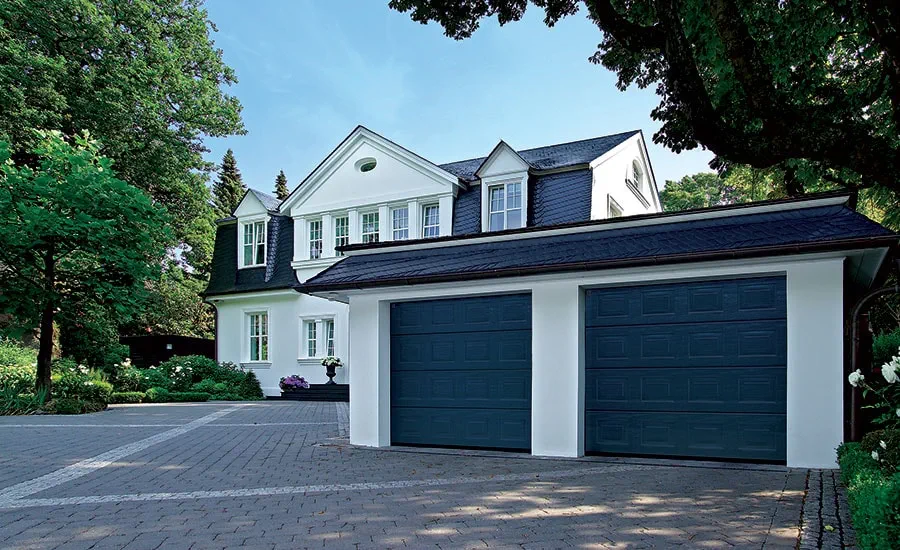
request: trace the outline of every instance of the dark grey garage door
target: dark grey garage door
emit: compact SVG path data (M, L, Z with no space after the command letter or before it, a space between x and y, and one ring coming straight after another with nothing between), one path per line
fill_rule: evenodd
M786 333L785 278L771 277L599 289L586 292L586 417L586 451L603 453L700 457L784 462L786 442Z
M530 449L531 414L531 295L496 296L397 303L391 305L391 438L393 444L522 449Z

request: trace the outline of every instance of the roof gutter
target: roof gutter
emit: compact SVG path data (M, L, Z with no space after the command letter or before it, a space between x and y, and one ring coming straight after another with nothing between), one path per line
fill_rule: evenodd
M298 291L308 294L342 290L363 290L361 289L453 282L534 275L662 265L690 263L721 260L731 260L810 253L887 247L892 248L897 246L900 239L896 234L886 236L858 238L794 245L788 245L707 252L663 255L621 260L621 259L502 269L486 271L388 279L366 282L348 282L328 284L307 283L298 287Z

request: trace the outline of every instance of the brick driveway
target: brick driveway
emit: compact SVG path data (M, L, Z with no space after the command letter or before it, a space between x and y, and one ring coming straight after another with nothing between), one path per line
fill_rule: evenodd
M346 404L262 402L118 406L97 414L78 416L0 417L0 548L306 548L450 548L665 547L754 548L837 547L853 538L833 472L705 463L599 459L556 460L513 454L412 449L379 450L350 447L347 441Z

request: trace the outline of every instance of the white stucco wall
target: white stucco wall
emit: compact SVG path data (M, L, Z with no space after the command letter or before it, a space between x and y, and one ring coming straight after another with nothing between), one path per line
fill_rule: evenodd
M218 317L217 354L218 361L232 361L254 370L266 395L280 395L279 378L293 374L305 377L311 383L325 383L328 379L319 359L302 359L301 346L306 341L301 333L302 319L334 318L335 324L335 354L342 359L345 366L338 369L334 381L347 384L351 367L348 338L348 305L300 294L292 290L239 295L235 297L215 297L209 300L217 307ZM264 363L249 363L247 313L267 310L269 317L269 361ZM322 343L318 348L325 350ZM320 336L319 342L325 342Z
M689 266L612 270L590 274L563 275L375 290L350 294L350 340L355 361L351 376L351 443L379 447L390 444L390 369L389 304L394 301L526 291L532 294L533 324L532 344L533 372L532 447L534 455L559 456L581 456L584 452L583 396L584 392L583 324L583 289L613 284L750 275L786 275L788 329L787 466L829 468L835 465L835 447L842 441L843 325L843 258L824 255L773 260L742 261L696 264Z
M624 216L660 212L661 208L653 184L653 175L640 135L630 138L591 164L593 173L591 219L607 219L607 195L611 195L622 208ZM636 158L641 162L644 171L645 189L644 196L650 205L646 207L626 184L626 178L630 176L632 163Z

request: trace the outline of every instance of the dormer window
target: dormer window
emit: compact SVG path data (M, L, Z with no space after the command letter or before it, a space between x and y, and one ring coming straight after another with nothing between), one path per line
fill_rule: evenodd
M264 221L255 221L242 224L243 239L242 242L242 252L239 257L241 262L239 267L253 267L265 265L266 251L266 225Z
M514 229L522 227L522 185L520 181L490 186L488 191L489 205L489 231L495 231L509 229Z

